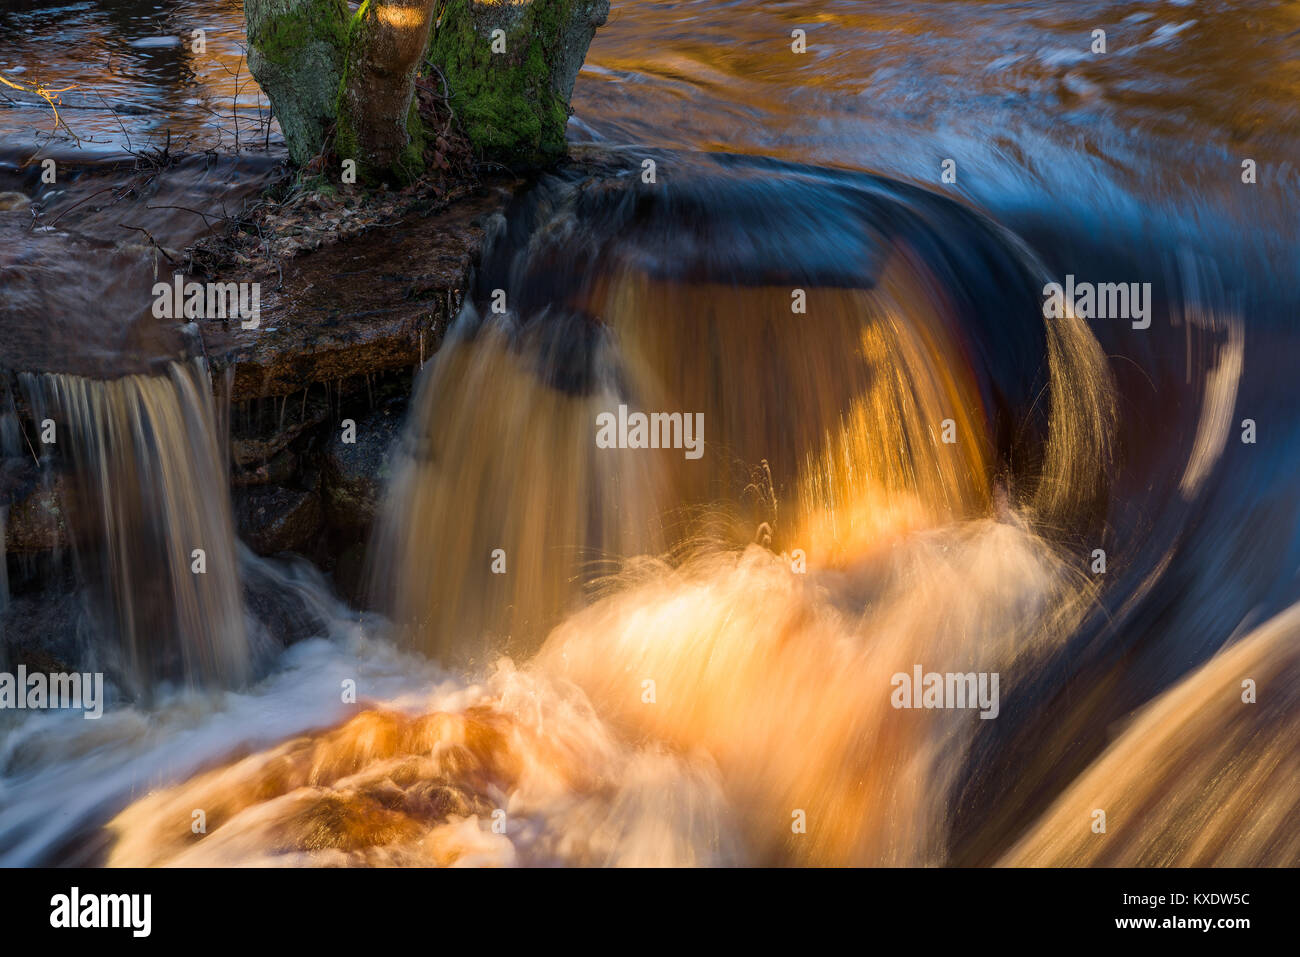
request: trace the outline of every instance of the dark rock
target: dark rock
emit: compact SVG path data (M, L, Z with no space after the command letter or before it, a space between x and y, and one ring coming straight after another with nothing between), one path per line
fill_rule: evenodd
M480 253L487 217L504 207L508 197L494 191L465 198L436 213L412 215L401 221L284 261L276 288L262 287L259 328L243 329L240 323L201 322L205 351L216 374L234 366L231 401L301 393L314 383L333 383L378 372L419 365L433 354L463 299L471 267Z
M305 639L325 634L329 623L320 617L295 584L301 580L293 563L302 559L274 560L258 559L241 564L244 605L256 625L254 634L250 636L255 649L264 654Z
M238 487L274 484L281 485L289 483L297 472L298 456L288 449L283 449L268 461L249 468L236 469L232 476L232 487Z
M363 417L355 419L355 443L344 443L342 426L334 429L324 452L321 475L326 520L331 527L340 531L363 534L371 527L377 511L388 474L390 454L394 447L403 421L405 403L392 402Z
M266 464L302 434L311 430L325 421L329 415L331 407L323 387L316 390L304 390L302 397L292 396L269 399L254 413L236 415L231 437L231 452L234 463L241 468L255 468Z
M29 553L53 549L68 544L68 532L65 512L62 506L66 484L62 475L56 472L47 478L39 466L29 459L13 458L0 462L0 508L9 507L4 527L4 548L7 554Z
M372 604L369 595L367 568L368 546L361 542L355 542L342 550L337 558L333 572L334 585L339 594L353 606L359 608L369 608Z
M238 489L235 493L235 520L238 533L254 552L265 555L288 551L309 553L320 535L322 524L321 498L316 492L277 486L254 486Z
M29 670L49 673L98 670L106 664L90 653L84 638L95 633L87 619L85 606L75 582L69 576L54 574L46 581L40 589L13 597L6 606L0 608L0 669L11 672L19 665L25 665Z

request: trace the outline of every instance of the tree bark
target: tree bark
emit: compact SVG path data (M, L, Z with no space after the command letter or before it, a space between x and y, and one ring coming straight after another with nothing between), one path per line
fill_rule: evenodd
M423 171L423 132L413 101L414 85L430 36L435 0L391 0L381 3L370 1L360 7L350 26L347 59L339 98L335 150L338 157L355 159L362 173L370 179L392 174L402 181L409 181Z
M476 0L447 0L434 31L428 59L442 70L451 90L453 109L476 150L486 157L521 167L550 165L565 153L569 103L576 77L597 27L606 22L610 0L530 0L526 2L480 2Z
M303 166L320 152L334 118L344 60L348 13L344 0L244 0L248 47L247 57L250 70L271 103L293 162Z
M414 102L414 83L426 58L446 79L456 116L479 155L527 168L548 165L564 155L569 105L574 83L596 28L607 20L609 0L368 0L350 18L345 0L245 0L249 68L270 100L295 165L306 165L323 150L331 126L335 131L334 154L355 161L360 175L369 180L408 181L423 172L423 132Z

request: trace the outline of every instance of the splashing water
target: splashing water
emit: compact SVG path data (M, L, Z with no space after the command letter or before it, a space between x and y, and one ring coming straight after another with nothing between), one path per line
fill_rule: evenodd
M393 640L459 669L448 673L356 632L307 575L298 585L335 641L297 646L288 661L312 662L311 688L285 692L283 670L247 694L173 698L208 743L177 763L175 730L142 736L138 716L117 715L109 733L136 756L79 816L82 846L58 827L23 844L25 859L58 859L72 845L108 864L714 864L939 865L1000 848L1005 863L1073 863L1085 852L1068 827L1083 803L1103 801L1141 835L1130 851L1139 862L1219 860L1223 845L1196 845L1195 833L1230 834L1240 798L1196 786L1224 752L1203 742L1202 684L1228 696L1243 668L1271 684L1288 666L1276 636L1244 641L1151 705L1092 771L1072 783L1050 760L1026 764L1017 778L990 781L985 750L1078 731L1097 698L1045 719L1063 681L1062 662L1114 646L1099 585L1062 529L1095 528L1110 508L1116 389L1094 337L1081 320L1043 321L1036 295L1044 270L1018 241L962 208L881 180L785 168L781 191L705 163L654 196L614 171L548 177L497 226L470 302L418 387L371 561L393 617ZM599 448L596 417L618 406L704 413L705 455L691 460L681 448ZM993 722L972 707L901 709L892 693L897 676L914 670L998 678ZM1225 335L1178 488L1202 484L1222 451L1220 406L1233 388L1233 325L1204 320ZM1147 724L1179 771L1145 776L1123 789L1135 801L1145 791L1197 810L1198 828L1171 825L1165 811L1129 811L1104 771L1153 748ZM770 249L735 243L803 203L824 210L859 254L831 259L797 231ZM1002 819L974 832L952 805L968 799L1038 801L1045 815L1014 844ZM66 756L35 757L36 729L14 736L9 765L25 782L16 795L38 794L68 773ZM1275 864L1295 851L1278 833L1287 805L1264 801L1271 823L1235 845L1232 859ZM278 699L286 717L230 754L200 730L238 724ZM1269 766L1275 751L1251 717L1239 732L1243 766ZM92 823L148 782L161 761L173 783L134 800L99 832ZM555 257L580 234L594 251L583 271L556 272ZM349 678L364 690L359 704L339 704L338 686ZM510 289L508 311L491 311L497 288ZM791 288L805 292L807 313L791 310ZM72 733L64 747L86 749L89 732Z
M884 182L790 170L777 187L753 178L725 178L707 167L681 185L658 191L604 180L593 186L556 177L541 185L486 257L481 291L510 287L514 311L498 316L470 305L422 383L376 550L377 578L398 621L411 626L413 643L438 656L483 652L478 636L509 637L508 648L531 653L563 614L577 606L599 576L629 557L689 547L698 538L751 542L759 530L777 551L798 549L821 565L889 544L910 531L990 513L996 484L1022 483L1016 494L1048 519L1099 493L1111 428L1106 375L1096 345L1080 322L1044 327L1035 315L1032 270L989 224L950 204ZM594 423L619 408L700 416L707 433L699 460L679 448L597 448ZM815 206L841 225L836 241L853 243L859 258L835 262L814 246L784 260L806 237L798 235L770 250L745 248L748 237L769 236L803 206ZM576 242L592 254L588 269L560 274L554 265ZM1049 389L1057 436L1046 442ZM1006 321L998 311L1010 300L1022 306ZM1018 332L1024 337L1003 349L997 338ZM941 441L945 421L954 429L952 445Z
M880 183L808 180L798 200L856 216L865 258L829 277L777 259L766 276L723 256L694 263L690 282L674 276L649 198L555 180L538 189L523 250L504 229L483 264L485 297L509 268L516 311L499 317L472 303L422 380L375 551L378 580L388 581L401 642L481 672L504 647L526 664L501 660L473 705L412 715L380 703L340 726L228 764L135 804L114 820L111 863L702 863L941 864L947 857L946 804L978 720L973 711L903 711L890 704L890 678L919 664L932 671L998 673L1006 695L1073 631L1093 593L1033 528L1034 516L1085 510L1096 489L1065 503L1069 475L1093 475L1108 440L1107 380L1081 323L1039 329L1040 354L1030 370L1000 360L979 340L988 262L1032 291L1032 267L978 217ZM693 461L679 449L598 449L593 434L597 414L618 405L704 412L707 454ZM548 242L576 217L593 233L591 243L621 250L556 292ZM1097 392L1043 410L1051 435L1025 439L1035 387L1064 376ZM702 172L699 182L668 193L667 214L729 185ZM213 837L199 839L175 827L192 807L207 808ZM808 291L809 314L791 314L789 281ZM948 448L938 433L950 413L962 441ZM703 343L712 335L737 347L723 355ZM494 547L506 554L505 575L491 571ZM504 833L478 826L500 814ZM806 834L792 834L792 814L806 821Z
M65 715L25 715L0 729L0 863L223 864L712 864L1295 865L1296 608L1289 572L1300 560L1295 430L1276 356L1294 354L1294 245L1278 223L1293 197L1294 70L1284 69L1295 12L1255 3L1251 30L1223 29L1242 4L1153 4L1111 29L1117 55L1088 61L1072 48L1098 13L1031 6L1008 35L1004 4L832 4L812 52L826 79L810 84L764 46L776 31L762 6L690 3L692 17L663 24L633 4L598 37L575 97L579 137L675 147L607 152L540 181L495 225L469 303L418 383L370 563L385 619L347 610L309 567L237 555L207 385L190 367L109 383L60 376L27 385L33 399L77 410L78 492L103 525L76 549L102 592L128 684L185 673L216 678L206 687L157 686L152 703L121 703L96 723ZM1086 279L1152 280L1158 310L1149 332L1042 315L1040 289L1070 271ZM702 415L704 451L600 447L598 416L628 410ZM999 676L996 721L971 708L895 708L894 677L925 672ZM261 626L240 604L239 579L297 597L316 633L260 670ZM930 184L936 156L963 156L954 195L976 197L1002 226L958 203L884 178L753 158L691 154L725 144L727 150L875 169ZM1246 149L1279 192L1240 193L1235 164ZM1233 432L1247 414L1270 428L1270 442L1240 451ZM207 582L183 577L195 540L209 548ZM1090 813L1107 807L1112 841L1092 841ZM1272 66L1239 83L1243 50ZM658 187L638 183L643 158L659 161ZM1191 166L1172 177L1166 158L1186 151ZM1259 686L1259 705L1243 706L1244 680ZM1088 570L1098 547L1110 560L1104 576Z

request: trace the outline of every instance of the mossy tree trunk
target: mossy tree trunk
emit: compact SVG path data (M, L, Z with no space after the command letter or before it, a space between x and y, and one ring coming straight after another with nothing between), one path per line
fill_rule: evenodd
M423 170L423 132L414 101L414 83L429 42L435 0L388 0L384 3L364 2L351 23L347 59L339 95L335 153L342 158L354 158L364 176L373 177L394 173L400 181L410 181Z
M303 166L320 152L335 116L337 97L345 59L348 12L345 0L244 0L248 44L247 57L250 71L269 99L294 163Z
M570 99L574 83L596 28L607 20L610 0L365 0L351 17L345 0L245 0L250 70L270 100L295 164L305 165L322 152L331 127L335 128L334 154L356 162L358 172L367 179L407 181L423 169L423 134L414 101L414 83L425 60L446 79L458 120L479 154L519 167L546 166L563 156Z
M414 80L431 34L434 0L365 0L353 16L343 0L245 0L249 68L270 100L294 164L305 165L323 150L331 125L336 129L334 152L342 159L355 160L359 174L374 181L391 177L404 181L418 173L422 165L422 136L413 107Z
M545 166L564 155L570 99L576 78L597 27L606 22L610 0L532 0L514 3L497 0L443 0L441 14L435 27L428 60L443 71L451 91L453 108L478 153L515 166Z

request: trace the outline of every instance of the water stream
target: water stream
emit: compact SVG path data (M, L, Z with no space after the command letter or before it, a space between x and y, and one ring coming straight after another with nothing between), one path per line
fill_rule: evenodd
M1299 661L1300 440L1289 394L1296 348L1300 8L1267 2L1123 2L615 3L576 87L571 139L602 150L540 180L495 221L464 310L416 384L368 564L384 613L351 610L306 561L255 558L234 540L211 383L181 344L94 330L53 375L23 379L26 402L68 421L88 539L79 542L86 638L117 676L112 706L94 723L76 714L0 715L0 864L1297 864ZM256 91L231 86L241 20L237 3L70 4L41 60L44 77L128 96L151 111L78 110L105 152L166 133L230 148L222 111L256 110ZM0 212L15 356L49 348L33 323L46 310L63 326L124 267L88 263L96 235L49 235L13 254L20 221ZM998 675L997 712L897 708L892 676L927 671ZM1045 318L1044 288L1065 281L1149 285L1146 316ZM662 448L601 447L601 415L700 415L701 455L667 417ZM0 13L0 72L37 68L26 49L53 36L47 9ZM315 636L281 649L245 598L250 587L293 601ZM0 142L17 150L48 112L21 103L0 109ZM1089 842L1088 813L1101 806L1124 841ZM178 39L205 25L217 60L191 57ZM104 373L108 356L146 354L152 367ZM117 52L111 74L82 54L95 42ZM175 243L199 226L172 210ZM233 197L258 181L223 170ZM156 269L157 250L144 247L129 268ZM1092 29L1107 29L1108 54L1091 53ZM187 569L198 546L209 564L201 580ZM1245 679L1257 684L1259 705L1240 703ZM806 30L808 53L791 51L793 29ZM74 249L83 279L55 254Z

